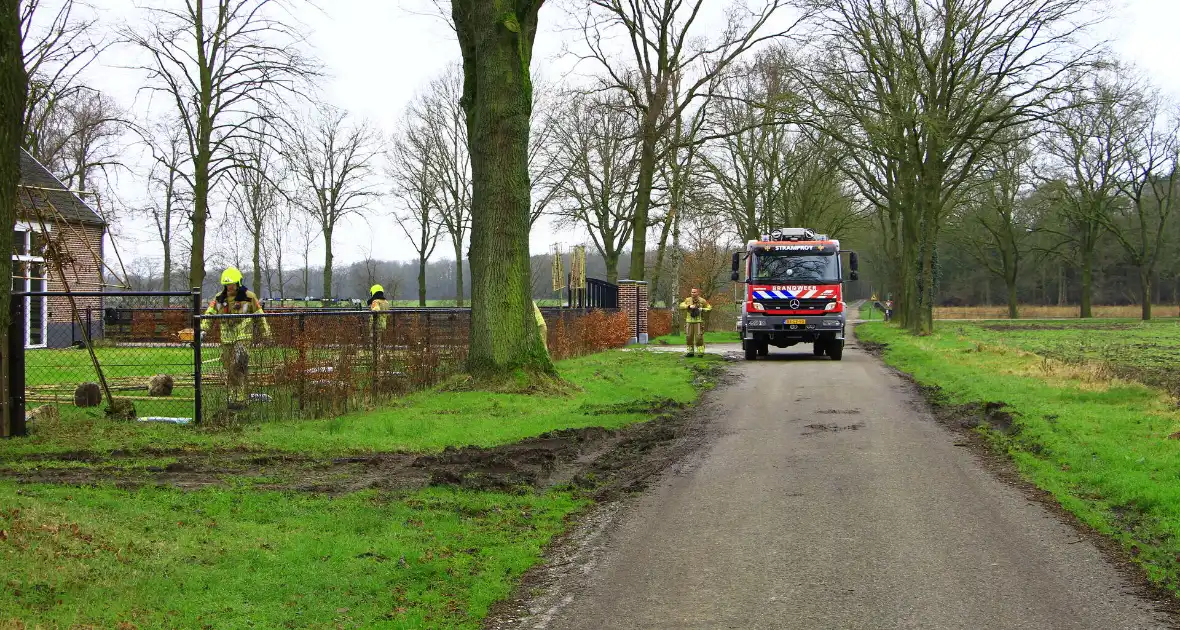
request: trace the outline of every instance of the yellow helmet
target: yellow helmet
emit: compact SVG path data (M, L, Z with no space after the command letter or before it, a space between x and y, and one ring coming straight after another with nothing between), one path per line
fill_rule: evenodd
M221 276L221 285L236 284L241 284L243 277L241 272L236 268L231 266L224 270Z
M370 292L370 296L374 296L379 292L383 292L384 290L380 284L376 284L371 287Z

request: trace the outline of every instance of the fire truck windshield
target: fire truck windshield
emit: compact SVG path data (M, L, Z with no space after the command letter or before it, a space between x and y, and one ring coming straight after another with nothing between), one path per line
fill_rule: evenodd
M778 252L762 252L754 256L751 281L760 284L798 284L803 283L832 284L841 282L839 257L834 254L817 254L811 253L797 254Z

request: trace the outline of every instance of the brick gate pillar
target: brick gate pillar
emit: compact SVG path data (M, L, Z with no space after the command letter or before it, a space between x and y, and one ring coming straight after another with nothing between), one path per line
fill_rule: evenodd
M645 280L636 282L637 287L637 335L639 344L645 344L649 343L648 326L649 298L648 291L648 284Z
M638 284L631 280L618 280L618 308L627 314L629 337L628 344L638 343L639 339Z

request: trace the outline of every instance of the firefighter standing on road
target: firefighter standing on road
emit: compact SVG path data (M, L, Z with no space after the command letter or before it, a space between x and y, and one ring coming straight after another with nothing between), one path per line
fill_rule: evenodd
M680 305L681 310L686 310L685 329L687 349L687 356L692 357L696 354L703 356L705 352L703 332L703 313L711 310L711 306L707 300L700 296L700 289L692 288L690 297L686 298Z
M234 410L242 409L247 401L246 391L249 361L248 347L253 341L254 318L227 318L220 321L221 362L225 372L229 391L229 409ZM263 309L256 295L242 285L242 274L237 268L228 267L221 276L222 291L210 303L204 315L222 315L263 313ZM271 331L265 318L258 318L265 338L272 339ZM208 330L213 319L204 319L201 325L202 334Z

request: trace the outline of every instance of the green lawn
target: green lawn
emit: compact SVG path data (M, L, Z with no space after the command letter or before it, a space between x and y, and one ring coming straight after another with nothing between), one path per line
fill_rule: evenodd
M987 432L995 445L1009 453L1023 474L1087 523L1132 549L1152 579L1180 592L1180 454L1180 443L1168 437L1180 429L1180 414L1175 399L1158 382L1163 365L1177 363L1180 330L1174 322L1148 324L1101 322L1019 322L1010 324L940 324L935 334L918 338L881 323L861 325L856 331L861 340L887 344L885 359L923 384L939 387L948 404L1002 402L1014 416L1014 433Z
M151 487L132 492L108 488L24 486L0 480L0 558L5 570L0 588L0 627L283 628L391 627L396 628L477 628L492 603L509 595L520 575L539 560L541 548L564 527L564 518L585 503L564 493L510 495L434 488L396 497L367 492L334 498L239 489L187 491Z
M666 353L616 350L559 362L561 374L580 389L576 394L555 396L477 392L421 392L412 394L387 407L322 420L281 420L246 425L235 431L214 431L191 426L132 423L107 420L97 408L63 417L61 421L43 424L32 423L29 438L0 441L0 461L32 453L161 449L237 449L274 450L327 455L355 452L398 451L436 451L448 446L476 445L490 446L512 442L556 429L592 426L617 427L647 419L640 403L662 398L686 403L695 399L694 373L683 359Z
M718 331L716 332L705 332L704 336L706 344L717 343L740 343L741 341L739 333L735 331ZM653 340L652 343L663 345L685 345L686 339L683 334L674 334L660 337Z
M512 593L522 573L540 560L542 549L589 500L566 488L508 494L436 487L387 493L368 491L337 496L260 489L258 478L234 477L229 486L189 491L169 487L117 488L113 486L76 487L18 483L0 477L0 627L53 627L478 628L490 605ZM89 416L34 426L32 437L0 441L0 465L16 470L104 466L52 455L80 451L102 454L117 449L133 456L119 459L115 467L164 467L175 459L144 449L181 449L194 454L236 449L281 450L322 461L345 453L377 451L437 451L447 446L506 444L556 429L593 426L616 427L651 419L659 401L693 402L708 380L698 369L715 360L689 361L670 353L622 349L558 363L562 375L574 386L561 395L429 391L408 396L395 406L329 420L272 422L224 430L117 422Z

